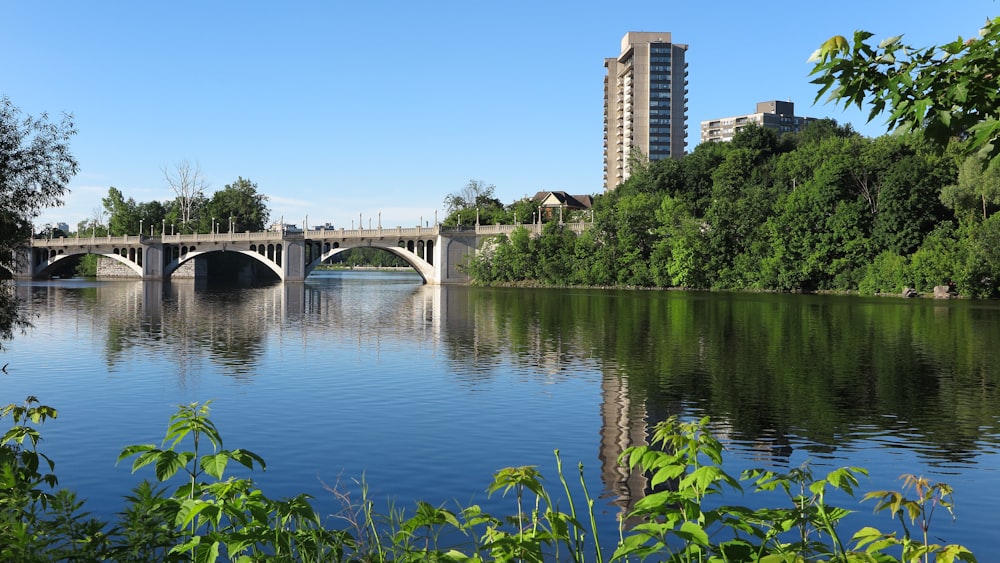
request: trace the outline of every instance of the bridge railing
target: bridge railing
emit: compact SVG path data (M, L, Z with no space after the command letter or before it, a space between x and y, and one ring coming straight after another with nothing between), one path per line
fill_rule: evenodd
M508 235L518 228L525 228L531 233L536 235L541 233L545 224L533 223L535 224L493 225L477 225L475 229L476 235L495 235L504 234ZM573 223L563 223L563 226L577 233L583 232L593 224L589 222L575 222Z
M402 227L399 226L390 228L360 229L347 229L343 228L333 229L316 229L304 231L304 237L309 239L324 238L358 238L391 237L397 236L404 237L435 236L439 234L440 230L437 226L431 227Z
M108 236L63 237L47 238L34 238L30 241L32 246L37 247L63 247L69 245L119 245L140 244L141 241L151 239L152 237L132 235L114 237Z
M265 240L270 240L281 238L281 233L276 231L261 231L257 232L212 233L202 234L183 234L165 235L157 237L148 237L152 240L175 244L180 243L219 242Z
M256 241L284 239L324 239L335 238L350 239L364 238L436 236L440 234L455 233L473 233L477 235L490 235L509 234L518 228L526 228L533 234L541 234L544 224L529 224L501 225L480 225L460 227L444 227L435 225L430 227L402 227L367 229L313 229L302 231L272 231L221 233L179 234L148 236L144 235L35 238L30 241L33 247L64 247L68 245L135 245L144 243L195 244L193 243ZM585 222L563 224L577 234L590 227L593 223Z

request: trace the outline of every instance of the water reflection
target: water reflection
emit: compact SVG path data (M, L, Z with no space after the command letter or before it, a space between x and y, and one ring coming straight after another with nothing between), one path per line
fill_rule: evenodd
M521 361L549 365L538 358L558 358L557 365L597 358L603 372L601 454L606 486L627 507L644 488L640 478L624 473L613 461L625 447L645 443L646 426L673 414L712 415L715 431L753 462L786 467L796 447L818 457L865 443L912 449L927 465L950 466L974 463L986 443L995 446L997 434L998 374L992 354L1000 342L1000 314L995 303L877 300L846 297L538 290L497 290L473 291L469 309L475 333L448 332L449 348L455 353L470 347L487 354L515 353Z
M209 368L246 385L274 370L326 370L328 363L348 363L341 351L353 350L361 370L379 371L382 354L403 354L398 371L422 373L404 359L407 353L425 364L443 363L446 376L463 390L496 392L496 383L527 383L556 395L586 380L599 383L595 397L564 408L586 411L600 423L586 439L599 462L605 493L620 508L630 508L647 486L642 476L625 471L616 461L625 448L646 443L648 426L671 415L712 416L715 431L751 464L785 467L798 452L818 457L848 457L858 450L901 449L915 454L921 463L959 474L986 452L995 454L1000 428L997 416L1000 377L993 356L1000 343L1000 308L992 302L863 299L846 297L532 289L488 289L459 286L424 286L414 279L372 273L348 279L342 275L314 276L305 283L219 291L189 283L69 282L21 285L17 289L48 322L61 324L73 332L102 334L104 360L110 368L148 354L170 363L179 387ZM299 394L309 394L320 384L365 397L379 390L329 378L299 382ZM414 395L412 402L441 399L444 406L478 423L479 413L462 414L459 401L473 402L469 395L440 396L444 391L428 382L428 397ZM399 385L400 373L388 373L376 385ZM516 391L513 402L499 407L519 417ZM422 381L406 382L418 390Z
M441 347L457 375L471 385L493 378L508 360L540 380L558 384L570 367L591 366L602 373L603 458L612 459L610 443L622 448L641 440L645 424L679 413L711 413L720 433L745 442L768 458L788 457L791 435L805 439L819 452L877 434L913 436L915 448L932 461L967 462L976 456L981 442L996 435L1000 380L992 355L1000 340L1000 312L994 303L873 300L839 297L501 289L413 285L407 278L382 286L377 296L329 276L301 284L278 284L261 288L212 290L189 283L122 282L35 284L18 288L36 307L59 312L63 322L84 323L106 332L105 359L111 366L145 350L175 358L181 378L202 355L234 376L252 376L267 338L289 331L319 329L345 331L357 337L357 346L377 346L384 337L407 340L417 347Z

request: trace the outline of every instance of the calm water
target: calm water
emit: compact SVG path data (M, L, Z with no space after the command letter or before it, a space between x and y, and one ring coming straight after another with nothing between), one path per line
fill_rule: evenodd
M43 451L56 461L61 484L81 492L91 511L109 516L122 508L121 497L138 477L114 462L123 445L159 442L176 404L213 399L212 414L229 448L249 448L267 459L268 471L255 477L270 497L310 492L324 514L340 507L326 486L357 494L356 480L365 479L380 506L412 507L413 501L479 503L489 510L510 511L505 500L483 493L495 469L515 465L538 465L556 492L553 450L558 448L570 473L582 462L605 529L613 531L620 508L642 492L616 469L613 460L624 446L641 443L646 426L671 414L710 415L728 447L731 473L750 466L787 469L809 461L818 473L844 465L864 466L872 473L863 490L897 489L901 473L922 474L955 486L957 522L939 512L931 530L944 541L968 545L985 562L1000 552L1000 531L993 521L1000 502L1000 304L991 302L872 299L845 297L626 291L494 289L423 286L409 273L319 272L304 284L223 291L184 283L98 282L67 280L19 285L35 316L35 329L7 344L0 403L18 402L31 393L60 411L59 419L43 427ZM891 528L887 517L870 518L871 506L848 500L858 522Z

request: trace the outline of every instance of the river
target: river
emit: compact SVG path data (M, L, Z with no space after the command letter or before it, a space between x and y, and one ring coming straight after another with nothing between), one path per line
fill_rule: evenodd
M510 512L510 500L484 493L494 471L507 466L538 465L553 491L560 490L553 452L557 448L574 483L577 463L582 463L607 544L615 540L617 515L643 491L613 463L623 447L643 443L647 426L670 415L708 416L727 447L726 467L733 473L751 467L787 470L808 462L817 474L848 464L870 470L861 490L899 489L901 473L923 475L955 487L956 520L936 513L931 536L970 547L983 562L1000 552L1000 532L993 520L1000 496L1000 303L985 301L574 289L502 289L422 286L418 276L405 272L316 271L305 283L225 290L186 282L54 280L17 285L34 319L34 329L7 343L0 403L20 402L30 394L59 410L59 418L42 426L42 451L54 459L61 485L79 491L91 512L111 518L133 482L152 473L131 474L129 463L114 464L122 446L160 442L175 405L212 400L211 412L228 448L249 448L267 460L267 470L254 478L273 498L309 492L324 515L340 509L332 487L357 497L362 479L379 508L412 508L416 499L453 507L478 503L488 510ZM872 504L848 500L853 525L893 526L885 515L871 516Z

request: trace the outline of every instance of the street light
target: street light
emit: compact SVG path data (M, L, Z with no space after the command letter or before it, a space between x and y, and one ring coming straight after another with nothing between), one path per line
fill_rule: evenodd
M139 237L140 236L141 238L143 231L143 219L140 219Z
M215 225L216 225L214 216L213 218L212 216L212 222L211 233L214 234L215 234L215 229L216 229Z

